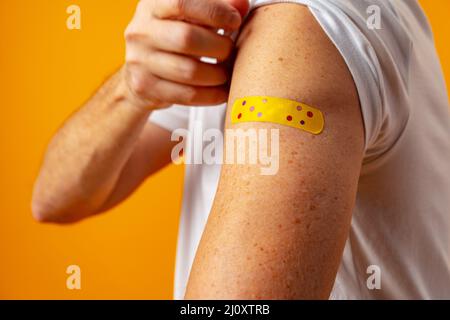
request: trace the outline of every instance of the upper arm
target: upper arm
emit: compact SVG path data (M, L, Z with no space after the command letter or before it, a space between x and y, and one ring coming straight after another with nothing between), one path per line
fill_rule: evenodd
M260 165L248 164L224 164L215 201L192 268L186 298L327 298L333 285L350 224L364 150L364 133L357 92L349 70L339 53L306 7L295 4L276 4L255 9L237 41L238 50L231 87L226 128L279 129L279 169L276 175L260 175ZM317 135L282 125L260 122L232 124L229 118L234 99L260 95L286 98L302 102L320 109L324 115L325 125L323 132Z

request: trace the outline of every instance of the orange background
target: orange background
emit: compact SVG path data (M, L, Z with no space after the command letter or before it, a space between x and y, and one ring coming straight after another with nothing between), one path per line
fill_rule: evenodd
M95 88L122 63L124 52L123 32L134 11L137 0L76 0L32 0L12 1L0 0L0 90L1 94L0 161L0 299L171 299L177 227L181 198L183 167L170 166L152 177L127 201L109 213L69 227L41 225L32 220L30 210L31 189L46 145L51 136L66 118L89 97ZM437 45L448 83L450 83L450 44L445 42L450 32L450 22L447 15L450 10L450 0L421 0L422 4L432 23L436 36ZM82 19L82 31L71 31L66 28L66 7L75 3L81 7ZM66 267L72 264L80 265L82 274L82 290L66 290Z

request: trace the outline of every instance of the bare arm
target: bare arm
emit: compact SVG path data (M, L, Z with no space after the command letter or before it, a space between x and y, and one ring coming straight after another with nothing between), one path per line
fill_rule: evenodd
M170 133L146 121L153 110L174 104L191 105L214 105L225 101L228 95L226 66L223 62L227 60L234 46L230 37L218 35L214 30L221 28L229 30L236 30L241 22L240 12L229 3L221 0L213 0L203 4L195 0L141 0L138 5L135 16L125 32L127 47L126 62L122 69L107 81L91 100L70 118L55 135L48 147L34 190L32 206L34 216L39 221L63 223L76 221L103 211L118 203L130 194L148 175L170 162L170 150L173 144L170 140ZM199 61L202 56L215 58L221 63L214 65Z
M119 73L110 79L88 103L68 120L53 138L49 145L40 173L35 185L33 200L33 210L35 217L39 220L58 222L74 222L99 211L112 192L120 176L121 171L139 170L139 175L135 178L134 187L155 167L160 167L169 162L162 152L169 147L170 134L164 130L146 125L150 111L136 106L127 96L125 86L121 81L121 77ZM148 162L141 162L137 165L136 160L143 156L143 152L137 152L140 144L153 144ZM135 162L125 168L127 162ZM156 145L156 141L164 143ZM141 138L142 133L147 133ZM134 152L134 157L130 157Z
M292 99L319 108L325 115L325 130L317 135L282 125L258 122L231 125L228 113L226 128L280 129L280 157L278 174L271 176L260 175L260 165L224 165L216 198L192 268L186 295L188 299L327 299L331 291L349 229L363 154L363 127L358 98L353 80L341 56L306 7L295 4L276 4L258 8L245 26L238 43L239 50L233 76L229 105L237 98L248 96L263 95Z

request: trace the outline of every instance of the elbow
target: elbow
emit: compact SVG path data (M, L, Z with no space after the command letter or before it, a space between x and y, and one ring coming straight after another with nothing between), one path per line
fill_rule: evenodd
M36 181L33 191L31 203L31 209L32 217L33 217L35 221L42 223L48 223L52 222L52 214L50 209L48 205L44 205L44 202L42 197L40 194L39 189Z
M50 206L43 205L37 201L33 200L31 204L32 218L33 216L34 220L40 223L51 224L49 223L58 224L66 224L70 223L75 222L73 219L69 219L67 215L57 212L49 207Z
M56 222L55 215L51 213L53 212L48 208L48 206L43 205L38 201L34 199L33 198L31 205L32 216L34 220L40 223L54 223Z
M75 191L80 188L67 188L69 189L56 188L50 184L46 184L38 179L34 186L31 202L31 208L32 216L38 223L65 224L72 224L99 213L101 212L95 201L92 198L86 197Z
M62 225L67 224L71 224L77 222L81 220L80 216L76 214L73 214L74 210L69 210L59 209L52 205L49 205L48 202L36 195L33 195L33 198L31 204L32 218L33 216L34 220L40 223L51 224L60 224Z

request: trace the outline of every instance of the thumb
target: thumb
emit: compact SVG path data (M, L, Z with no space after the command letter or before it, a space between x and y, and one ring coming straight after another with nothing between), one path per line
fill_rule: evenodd
M249 0L225 0L223 1L227 2L237 9L241 15L241 17L244 17L247 13L249 9Z

